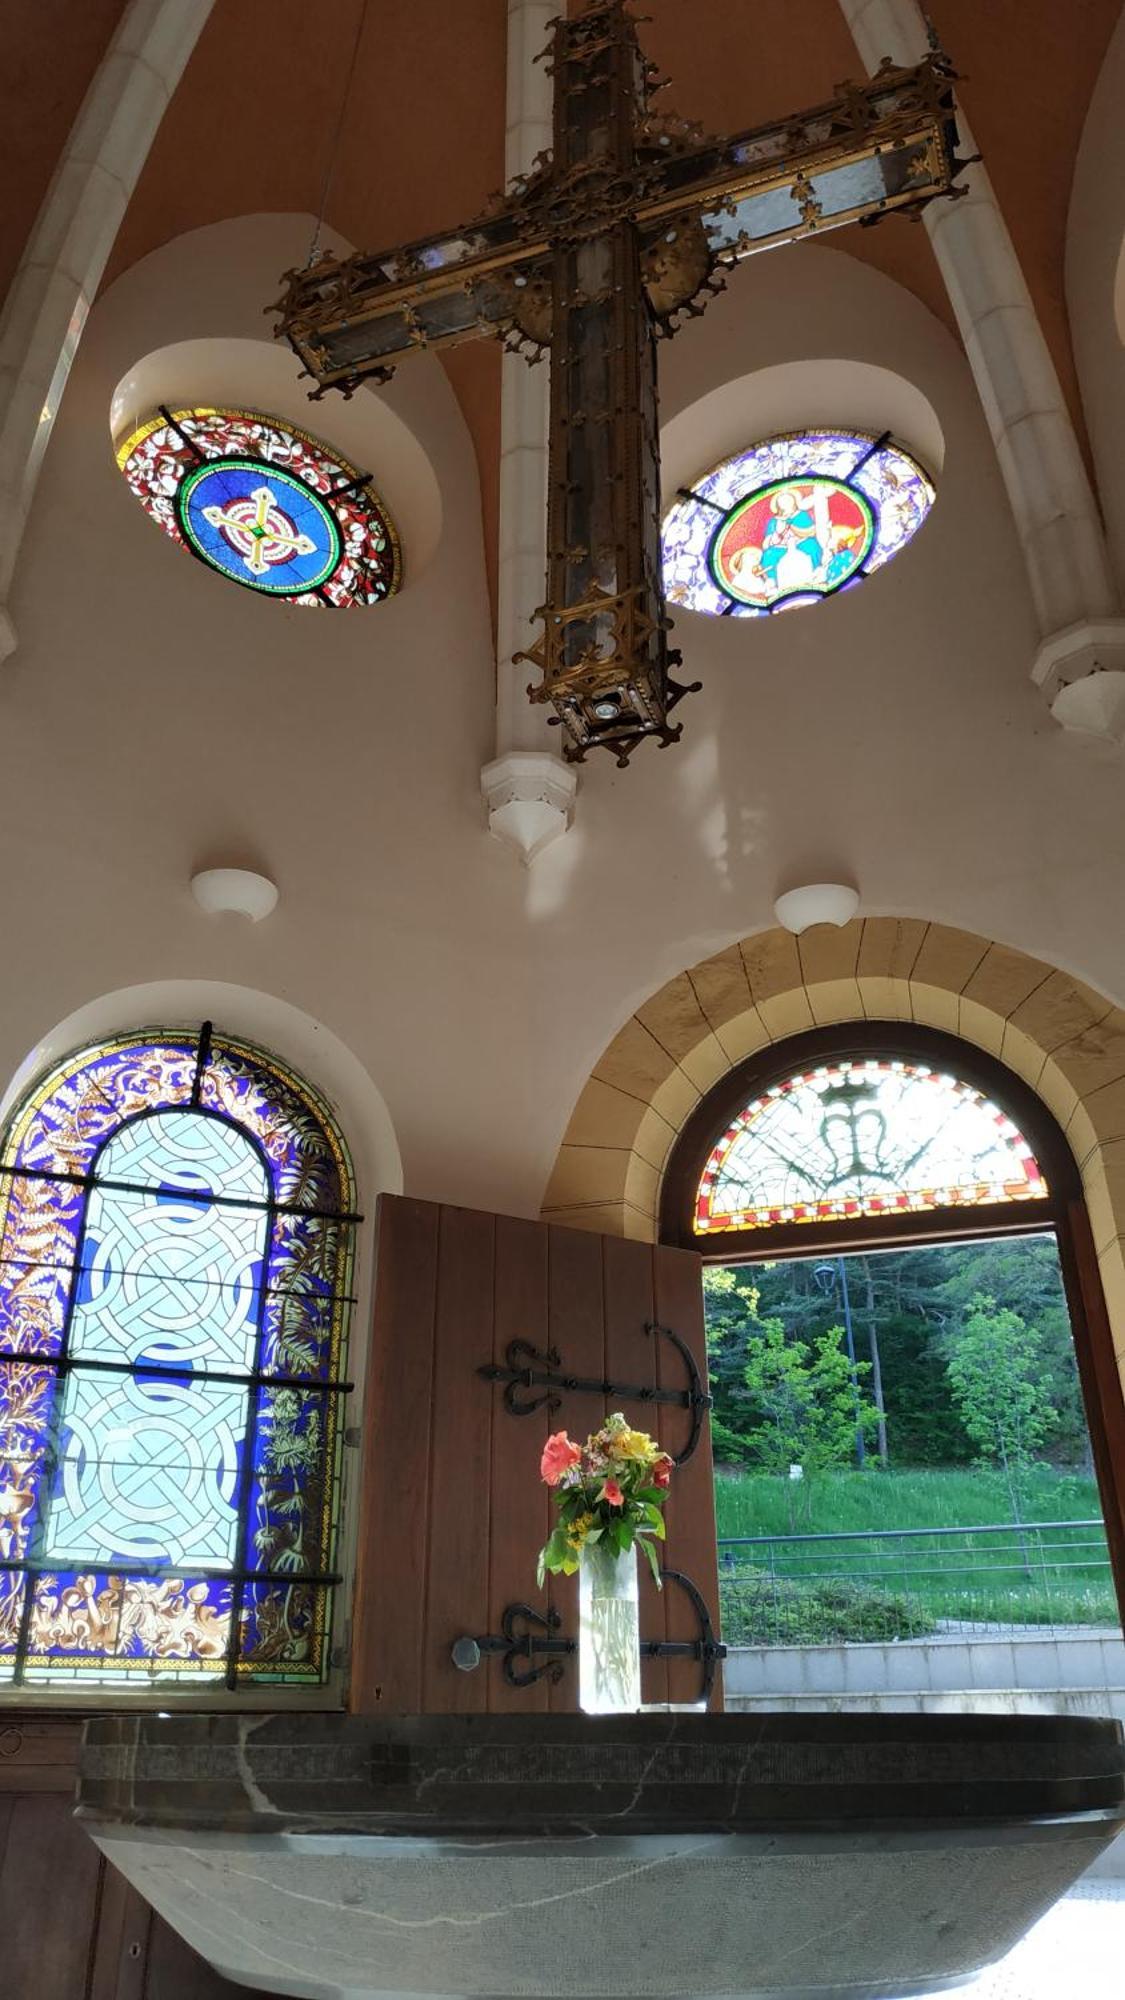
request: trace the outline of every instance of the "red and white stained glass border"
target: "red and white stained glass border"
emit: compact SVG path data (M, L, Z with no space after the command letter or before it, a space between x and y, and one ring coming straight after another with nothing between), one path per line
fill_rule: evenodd
M1046 1198L1049 1188L1030 1144L1006 1113L973 1086L923 1065L863 1060L798 1073L773 1086L741 1111L714 1147L701 1176L695 1204L694 1231L701 1235L742 1230ZM810 1101L848 1085L869 1088L872 1099L889 1086L909 1087L916 1100L909 1127L901 1134L907 1155L921 1170L915 1179L908 1170L899 1186L883 1174L884 1185L871 1185L871 1175L859 1169L850 1188L835 1174L826 1185L826 1170L836 1164L827 1146L810 1145ZM918 1091L929 1093L937 1118L951 1107L972 1114L977 1148L966 1148L960 1173L952 1171L948 1150L940 1145L945 1123L936 1125L928 1144L918 1121ZM803 1114L794 1119L786 1113L803 1098ZM779 1165L779 1144L786 1144L785 1160Z
M175 497L186 474L198 463L193 444L207 457L250 455L293 473L330 504L341 534L342 558L319 594L308 593L285 600L298 605L323 608L326 600L335 608L377 604L402 587L402 557L397 532L384 504L356 467L306 431L259 413L232 409L202 407L173 410L171 423L160 413L130 432L116 448L117 462L137 500L171 539L187 550L176 515ZM338 490L349 482L358 482L350 492Z

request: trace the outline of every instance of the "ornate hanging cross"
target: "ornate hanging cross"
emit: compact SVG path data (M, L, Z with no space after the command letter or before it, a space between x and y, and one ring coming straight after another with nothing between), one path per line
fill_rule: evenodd
M957 169L951 72L938 55L909 70L885 65L868 84L842 87L833 102L731 139L715 139L652 108L659 75L643 56L623 0L590 0L583 14L554 22L550 60L554 86L553 149L465 229L374 255L332 258L288 275L278 328L320 386L351 392L363 379L386 381L401 356L490 333L535 360L550 352L548 575L541 635L524 655L543 676L529 697L553 704L573 761L601 743L624 764L638 741L679 737L668 713L687 690L672 680L660 562L660 482L655 345L723 285L722 271L756 251L858 220L863 224L950 192Z

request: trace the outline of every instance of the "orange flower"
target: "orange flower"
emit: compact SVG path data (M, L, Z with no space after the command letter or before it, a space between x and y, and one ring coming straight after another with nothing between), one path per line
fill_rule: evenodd
M582 1454L578 1445L569 1440L564 1430L549 1436L543 1451L540 1470L543 1481L550 1487L556 1487L562 1475L568 1468L579 1463Z
M654 1487L666 1489L669 1485L674 1463L670 1456L663 1454L654 1464L651 1475Z
M609 1505L617 1507L622 1505L624 1501L624 1494L619 1484L615 1478L610 1477L606 1479L602 1488L601 1496Z

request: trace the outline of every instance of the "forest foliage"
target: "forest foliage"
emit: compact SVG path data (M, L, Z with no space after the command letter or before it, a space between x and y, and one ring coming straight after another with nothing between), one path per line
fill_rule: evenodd
M840 1259L805 1259L733 1268L710 1266L704 1275L716 1462L784 1476L795 1463L811 1474L854 1461L858 1431L870 1463L879 1432L878 1387L885 1416L886 1463L892 1468L983 1465L1019 1475L1035 1461L1089 1467L1089 1444L1055 1244L1050 1237L1030 1237L848 1256L846 1274L856 1357L854 1380L845 1349Z

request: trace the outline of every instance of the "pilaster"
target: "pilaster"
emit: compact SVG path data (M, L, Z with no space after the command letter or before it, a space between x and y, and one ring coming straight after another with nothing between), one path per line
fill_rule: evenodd
M1121 741L1125 731L1125 626L1095 497L1043 331L986 168L978 161L962 174L958 199L930 203L922 215L947 289L991 434L1022 548L1041 641L1030 670L1061 726ZM884 58L912 65L927 52L927 28L916 0L839 0L867 70L873 74ZM976 149L963 113L957 113L962 153L972 155Z
M0 660L15 649L16 635L5 607L42 462L87 318L124 213L162 117L211 10L213 0L131 0L91 84L59 160L0 319Z

